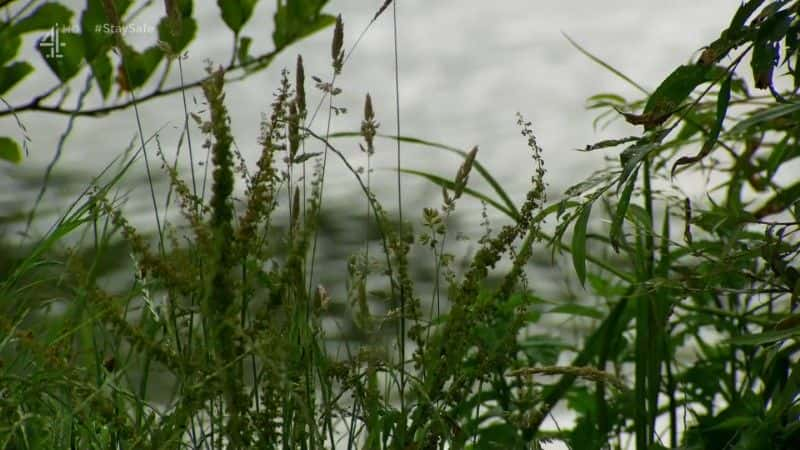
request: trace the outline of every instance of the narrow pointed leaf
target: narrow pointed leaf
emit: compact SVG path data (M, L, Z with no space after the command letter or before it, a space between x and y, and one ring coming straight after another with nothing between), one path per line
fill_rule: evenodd
M520 217L512 211L508 209L498 202L492 199L485 194L466 187L463 192L464 193L482 201L495 208L509 217L516 220ZM452 190L455 188L455 183L451 180L430 173L409 169L401 169L400 172L423 177L437 185Z
M623 237L622 231L622 227L630 201L631 195L637 179L638 171L638 167L630 177L620 197L612 223L610 233L610 237L611 243L615 251L619 253L619 245Z
M731 87L731 83L733 74L731 71L720 86L720 91L717 98L716 119L712 128L700 152L694 156L688 157L682 157L675 162L671 171L671 175L674 176L676 169L681 165L692 164L701 160L712 151L717 141L725 119L730 99Z
M586 272L586 234L588 222L591 213L592 203L587 203L576 221L573 231L572 242L572 256L574 268L582 286L585 284Z

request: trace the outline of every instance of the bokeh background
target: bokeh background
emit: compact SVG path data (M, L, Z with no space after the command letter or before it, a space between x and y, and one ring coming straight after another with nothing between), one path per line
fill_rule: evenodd
M571 46L562 32L651 90L676 66L718 35L739 3L731 0L544 1L504 0L499 2L404 0L398 2L401 133L464 148L480 145L479 159L519 201L527 190L532 167L524 140L519 134L515 114L520 111L531 122L545 154L551 197L584 177L602 163L603 153L586 154L573 151L597 140L636 133L621 120L602 130L593 129L594 112L584 109L587 96L609 91L636 99L638 91L595 64ZM393 35L391 10L380 17L360 42L337 83L344 90L335 101L350 112L333 120L334 131L357 130L364 95L371 92L383 133L395 133ZM44 202L57 208L136 137L135 113L130 108L99 118L78 118L55 168L54 177ZM225 88L238 147L251 164L257 159L260 115L267 111L282 68L293 69L297 53L304 55L307 76L330 77L330 28L282 52L268 69ZM44 167L53 160L56 144L67 125L67 116L26 112L20 117L30 136L29 154L20 166L0 165L0 208L5 212L28 205L37 193ZM225 65L231 52L232 34L221 20L216 2L194 2L200 32L188 50L184 68L186 81L201 78L208 61ZM166 152L176 149L183 112L180 96L169 96L142 104L141 111L145 136L158 132ZM24 42L25 58L38 69L4 98L11 105L21 104L59 82L35 50L35 36ZM350 47L383 1L375 0L331 0L325 11L344 16L346 48ZM452 155L407 145L402 158L405 167L435 171L452 177L459 162ZM262 0L242 33L253 38L252 55L270 50L274 1ZM141 49L156 42L156 33L145 31L156 24L164 7L155 3L134 21L143 31L128 35L128 40ZM358 187L335 163L325 188L328 201L346 200ZM406 199L411 205L430 198L430 185L406 176ZM378 170L395 168L392 142L381 141L375 163ZM0 119L0 134L20 137L23 133L9 116ZM74 106L85 77L77 76L64 106ZM376 177L376 190L391 196L391 177ZM190 110L200 112L200 90L190 91ZM361 156L354 141L340 143L358 163ZM102 106L102 100L96 92L87 99L86 107ZM461 210L469 216L481 206L464 201ZM42 213L34 228L45 229L49 215ZM63 3L80 12L84 3L76 0ZM321 93L309 87L314 105ZM175 69L166 85L178 84Z

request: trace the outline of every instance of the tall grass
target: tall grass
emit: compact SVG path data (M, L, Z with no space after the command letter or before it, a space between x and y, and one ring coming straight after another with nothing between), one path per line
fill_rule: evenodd
M543 204L543 189L533 192L520 213L526 219L487 239L464 279L458 278L446 253L448 219L466 188L478 148L468 154L451 187L442 189L442 207L425 209L426 245L431 249L437 274L431 298L437 303L436 313L424 314L409 271L409 251L417 240L402 215L402 188L398 171L397 218L393 220L371 190L371 165L363 175L331 141L331 125L338 112L336 79L349 55L343 50L344 26L340 16L333 33L331 81L317 83L328 110L324 134L318 134L310 128L317 111L309 118L302 58L298 60L293 84L286 70L261 130L261 155L252 174L234 151L225 100L223 71L209 67L209 80L202 86L208 118L191 115L205 134L211 169L207 198L194 175L189 182L182 179L179 161L167 161L140 132L140 151L123 159L90 185L71 211L29 253L2 285L6 316L3 325L4 416L12 419L2 427L3 446L13 448L405 448L468 442L485 419L479 408L501 392L507 397L517 382L483 392L484 398L465 409L461 400L475 388L504 378L505 368L515 364L511 343L524 322L509 320L531 303L526 295L511 297L525 257L518 256L501 289L494 292L480 289L483 281L519 237L531 232L532 213ZM367 344L348 345L345 358L327 351L324 321L337 300L314 281L322 270L315 256L327 167L333 157L345 164L362 193L368 213L364 227L378 227L381 254L370 253L367 236L362 254L354 256L349 265L348 303ZM124 215L120 183L130 166L144 159L149 171L156 153L171 184L166 202L179 208L181 220L169 220L156 209L156 241L136 229ZM123 288L102 283L103 263L120 255L120 242L135 261ZM378 121L367 95L361 135L368 158L373 153ZM78 247L92 249L85 253L53 253L61 237L83 231ZM488 326L497 319L503 322L490 341L474 327ZM242 200L232 198L237 177L247 186ZM450 315L442 313L443 290L454 300ZM36 289L45 281L57 294ZM190 145L189 164L198 159ZM542 188L542 170L533 181ZM44 257L62 261L52 267ZM533 156L542 166L538 146ZM372 312L383 303L385 314ZM505 318L494 313L503 307Z
M205 117L185 111L205 135L204 156L189 144L187 161L211 160L211 178L184 180L179 160L167 161L157 139L142 138L137 153L126 152L93 181L56 224L19 259L0 284L3 313L0 317L0 443L5 448L192 448L374 449L539 448L556 439L575 449L634 448L795 448L798 442L797 301L797 188L770 179L784 162L796 156L795 127L772 119L793 120L794 92L774 93L775 106L732 87L742 54L726 67L713 65L722 54L704 55L696 65L681 66L643 103L608 94L592 97L592 105L646 127L642 135L593 144L587 152L629 143L616 161L547 203L544 157L530 123L519 114L517 121L531 157L530 189L519 206L481 163L478 147L465 150L400 135L400 82L395 79L395 135L378 135L380 113L366 94L360 132L336 133L338 77L360 39L346 52L343 18L334 27L329 80L315 80L321 101L310 111L302 57L291 74L284 70L259 136L260 154L253 169L235 152L225 97L225 72L211 67L203 87ZM355 188L363 243L347 260L346 289L340 298L319 281L329 268L318 258L324 208L347 214L323 199L329 164L343 164ZM126 216L123 180L131 166L157 156L171 185L164 203L179 210L179 216L159 215L156 234L137 229ZM700 162L717 144L729 151L731 167L702 169L726 174L725 196L698 205L669 187L676 168ZM477 249L461 267L453 254L453 214L467 196L507 215L509 222L477 239ZM566 252L574 270L573 287L592 293L582 300L543 298L529 265L534 246L546 244L555 256ZM400 144L425 146L459 154L464 160L451 176L404 169ZM378 137L397 144L397 196L383 201L373 192L372 159ZM403 206L401 174L421 175L441 189L441 200L417 210ZM362 339L331 351L331 325L348 316ZM563 315L587 328L580 341L569 341L545 319ZM745 118L722 132L732 91L749 109ZM411 275L417 263L432 265L432 283L422 290ZM120 284L106 281L121 256L133 259ZM741 199L746 182L767 199L750 209ZM366 171L354 166L341 142L366 154ZM715 48L743 45L733 24ZM680 158L668 169L675 153L702 142L699 156ZM783 11L777 5L750 26L759 28ZM740 27L755 10L749 1L734 17ZM476 175L486 180L487 193L469 187ZM568 407L573 424L553 412L559 404ZM757 148L769 148L770 157L750 163ZM638 85L607 63L579 48L617 75ZM321 132L313 125L319 113L325 121ZM237 182L245 186L242 198L234 197ZM763 130L786 135L773 142ZM412 260L414 249L431 261ZM693 88L706 83L704 91L692 97ZM644 106L646 113L622 112ZM606 225L590 220L600 214ZM768 219L779 212L786 220Z

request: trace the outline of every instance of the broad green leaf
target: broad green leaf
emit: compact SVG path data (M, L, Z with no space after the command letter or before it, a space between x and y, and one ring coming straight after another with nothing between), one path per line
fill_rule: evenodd
M124 66L120 68L126 75L127 79L127 85L119 86L124 90L132 90L143 86L154 72L163 57L163 52L157 47L153 46L140 53L126 46L123 52L123 60Z
M610 239L612 246L616 252L619 252L619 245L623 238L622 227L630 201L631 195L637 179L638 171L637 167L629 178L621 195L615 212L610 231Z
M674 176L676 169L681 165L692 164L701 160L712 151L717 141L726 116L730 98L732 75L730 72L721 85L717 100L716 113L716 119L703 146L697 155L689 157L680 157L674 164L671 171L671 175Z
M585 284L586 272L586 234L588 222L591 213L592 203L587 203L583 208L575 223L572 239L572 253L573 265L582 286Z
M9 28L0 30L0 64L4 64L14 58L17 54L21 45L22 41L19 35L13 34ZM4 26L4 24L0 22L0 27Z
M17 61L4 67L0 67L0 95L4 94L12 88L16 84L33 71L33 67L26 62Z
M22 161L22 152L20 147L18 143L10 138L6 137L0 137L0 159L11 162L16 164Z
M159 40L166 43L169 47L171 52L176 55L180 54L189 44L194 38L197 32L197 23L192 17L193 5L191 0L166 1L167 9L166 16L161 19L158 26L158 30Z
M678 66L661 84L649 98L646 104L642 116L647 120L641 124L648 130L660 124L670 115L676 111L698 85L706 81L706 74L709 69L708 66L695 64Z
M276 49L284 48L293 42L316 32L334 23L335 17L320 12L328 0L286 0L286 2L279 2L274 18L273 42Z
M93 75L101 91L103 98L107 98L112 84L113 74L113 67L110 58L104 54L99 54L90 63Z
M102 4L102 0L87 0L86 6L81 15L81 34L84 42L85 56L88 61L93 61L99 55L105 53L112 48L113 40L113 35L108 27L111 21L106 15L105 10ZM120 11L119 6L116 11Z
M173 24L173 21L168 17L163 17L158 25L158 35L160 40L168 44L171 52L178 54L184 50L191 42L195 38L197 31L197 23L193 18L189 17L180 19L180 26L176 29Z
M251 16L257 0L216 0L220 9L222 18L228 27L236 34L240 32L242 28ZM279 9L281 7L279 2Z
M38 30L48 30L61 32L62 30L67 29L70 23L73 13L70 9L58 3L48 3L43 4L27 16L16 22L13 26L13 33L20 34Z
M84 47L82 37L74 33L60 32L50 33L39 40L38 47L40 53L50 68L62 82L67 81L77 74L80 69L84 56Z

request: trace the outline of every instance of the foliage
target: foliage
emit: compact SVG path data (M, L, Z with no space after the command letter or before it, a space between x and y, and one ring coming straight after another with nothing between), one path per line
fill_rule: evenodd
M530 190L519 207L481 163L477 146L468 151L409 137L387 136L398 145L421 145L456 153L464 159L454 177L406 170L442 187L441 204L423 208L417 226L391 217L371 189L371 157L377 150L378 115L367 94L360 133L316 132L307 105L303 61L299 58L292 78L285 70L259 140L262 152L252 173L234 150L224 95L227 68L211 69L202 83L207 119L194 114L213 165L208 198L198 179L183 180L176 161L157 153L172 185L167 201L178 206L183 220L162 223L157 210L154 244L124 216L120 182L131 165L147 157L146 141L96 178L50 231L10 269L0 285L3 309L0 324L0 418L0 440L7 448L334 448L438 449L538 448L557 439L576 449L623 448L630 439L636 448L747 449L800 448L800 408L798 358L800 274L796 265L800 188L792 171L798 155L798 3L750 1L739 6L729 27L691 63L677 67L646 99L631 101L607 92L589 99L603 119L619 117L644 128L642 134L586 145L585 152L625 146L619 157L548 205L542 151L528 121L517 118L533 160ZM363 228L377 235L347 260L347 291L333 294L321 281L317 251L328 157L345 165L363 196ZM489 226L463 267L451 252L453 212L470 195L507 215L510 221L494 232ZM565 251L586 298L543 298L530 265L533 246L547 241L554 255ZM344 21L339 17L334 28L330 79L316 82L330 121L345 110L338 105L336 79L354 47L344 50ZM276 16L307 31L275 33L290 41L324 25L321 2L281 3ZM107 282L108 260L124 247L135 261L123 288ZM237 38L252 11L251 2L233 2L223 17ZM548 328L554 315L568 317L586 330L578 343ZM368 166L354 168L336 139L357 137ZM426 254L434 270L430 285L415 284L413 252ZM362 338L334 350L331 322L352 327ZM553 429L546 423L558 404L575 414L575 423ZM700 200L680 191L682 184L700 177L707 180ZM468 187L475 174L487 181L489 193ZM234 198L237 179L246 186L244 198ZM618 70L577 48L642 90ZM80 240L73 249L63 249L68 236ZM775 78L775 70L786 70L786 84Z
M0 22L0 96L10 92L35 70L29 61L15 60L22 45L22 37L31 34L39 35L37 46L40 55L58 81L56 85L24 104L12 105L0 113L0 118L35 111L80 116L99 116L162 96L201 86L208 78L192 81L169 87L164 86L167 76L177 66L181 71L180 60L199 33L192 0L170 0L165 2L164 15L153 30L136 20L151 3L138 8L129 0L87 0L85 8L80 14L57 2L30 2L16 9L13 1L2 3L14 12ZM274 50L260 55L253 55L248 52L253 39L241 33L252 17L257 0L219 1L218 6L223 21L233 33L230 62L225 66L226 73L241 71L247 76L266 68L277 54L301 39L333 23L334 17L320 12L328 0L280 0L273 21L275 32L273 36ZM106 104L96 109L68 108L54 98L67 91L71 81L86 70ZM0 150L0 159L18 163L21 158L19 146L11 137L0 137L6 143ZM129 43L130 35L137 32L151 34L156 38L147 48L138 51ZM117 90L116 100L111 100L112 88ZM140 90L135 100L131 97L135 90ZM157 81L151 82L158 72Z

